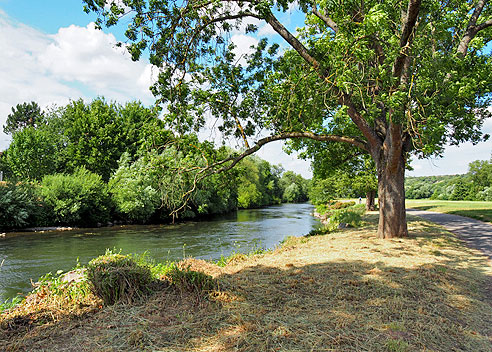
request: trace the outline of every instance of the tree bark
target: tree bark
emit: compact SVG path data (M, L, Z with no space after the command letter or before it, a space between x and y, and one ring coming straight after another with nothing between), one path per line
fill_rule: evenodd
M371 190L366 192L366 211L374 211L375 209L375 196L376 192L373 190Z
M378 238L385 238L404 237L408 236L408 232L406 219L405 198L404 182L405 166L405 161L402 155L396 165L389 163L385 156L380 164L377 166L378 172L378 199L379 213Z

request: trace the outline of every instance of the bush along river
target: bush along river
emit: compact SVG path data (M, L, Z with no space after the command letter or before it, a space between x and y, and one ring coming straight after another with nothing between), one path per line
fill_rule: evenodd
M100 255L104 254L107 248L121 250L122 254L147 252L149 256L157 261L168 261L179 260L186 256L209 260L217 260L222 256L229 256L233 251L248 252L257 248L273 248L289 235L302 236L320 225L311 214L315 208L309 204L283 204L259 209L242 210L206 221L191 222L169 225L143 225L90 229L81 229L60 232L56 231L40 233L10 233L5 237L0 239L0 302L20 294L25 294L32 289L31 281L35 282L43 275L50 272L54 274L59 270L67 271L77 265L77 259L82 265Z

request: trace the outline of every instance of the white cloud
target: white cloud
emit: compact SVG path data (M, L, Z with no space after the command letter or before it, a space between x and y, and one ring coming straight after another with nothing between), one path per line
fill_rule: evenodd
M28 101L35 101L44 107L54 104L65 104L71 99L90 99L96 96L102 96L123 102L134 99L142 100L146 104L152 103L153 99L148 89L151 84L152 66L143 62L133 62L124 49L115 47L116 40L113 35L96 30L92 23L85 27L72 26L61 28L55 35L48 35L23 24L12 21L4 12L0 10L0 76L2 80L0 87L0 126L3 126L12 106ZM0 150L6 149L10 139L0 131Z
M284 141L276 141L278 142L273 142L266 145L257 152L258 156L266 160L270 163L274 165L281 164L285 170L289 170L293 171L298 174L301 174L304 178L308 179L312 178L312 172L310 166L310 161L305 160L297 158L297 153L293 152L290 156L284 152L283 149Z
M88 86L98 94L117 100L142 99L147 103L152 103L152 97L149 91L151 68L143 62L133 62L124 47L116 47L117 42L113 34L107 34L99 30L91 23L86 27L80 27L73 25L66 28L60 28L57 34L51 36L52 42L40 56L39 60L43 67L56 78L67 81L78 81Z
M258 35L261 36L270 36L277 35L277 32L268 24L264 24L263 26L259 27L258 31Z
M251 47L257 45L259 41L254 37L242 34L236 34L231 37L231 41L237 46L234 50L238 63L244 66L246 63L245 55L250 54L255 51Z

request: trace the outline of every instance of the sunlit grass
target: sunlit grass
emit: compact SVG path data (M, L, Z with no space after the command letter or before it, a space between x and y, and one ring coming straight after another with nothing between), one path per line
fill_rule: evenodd
M425 210L438 212L459 215L476 219L487 222L492 222L492 202L478 201L456 201L434 200L406 200L406 207L421 210Z

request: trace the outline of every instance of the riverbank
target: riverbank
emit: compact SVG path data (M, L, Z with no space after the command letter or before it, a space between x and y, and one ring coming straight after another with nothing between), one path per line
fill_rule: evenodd
M490 281L492 271L486 259L477 252L467 248L451 234L434 225L409 216L410 237L406 239L382 240L376 238L376 214L369 214L366 218L366 227L359 229L347 229L321 236L291 238L276 250L247 258L238 256L224 267L200 260L188 260L191 269L204 272L214 277L219 286L205 298L165 286L137 304L121 304L105 307L96 299L82 301L68 309L58 306L49 309L32 304L1 315L0 350L17 350L140 351L144 350L177 351L306 351L316 350L355 351L359 350L388 351L432 350L490 351L492 340L492 307L485 294L485 287Z

